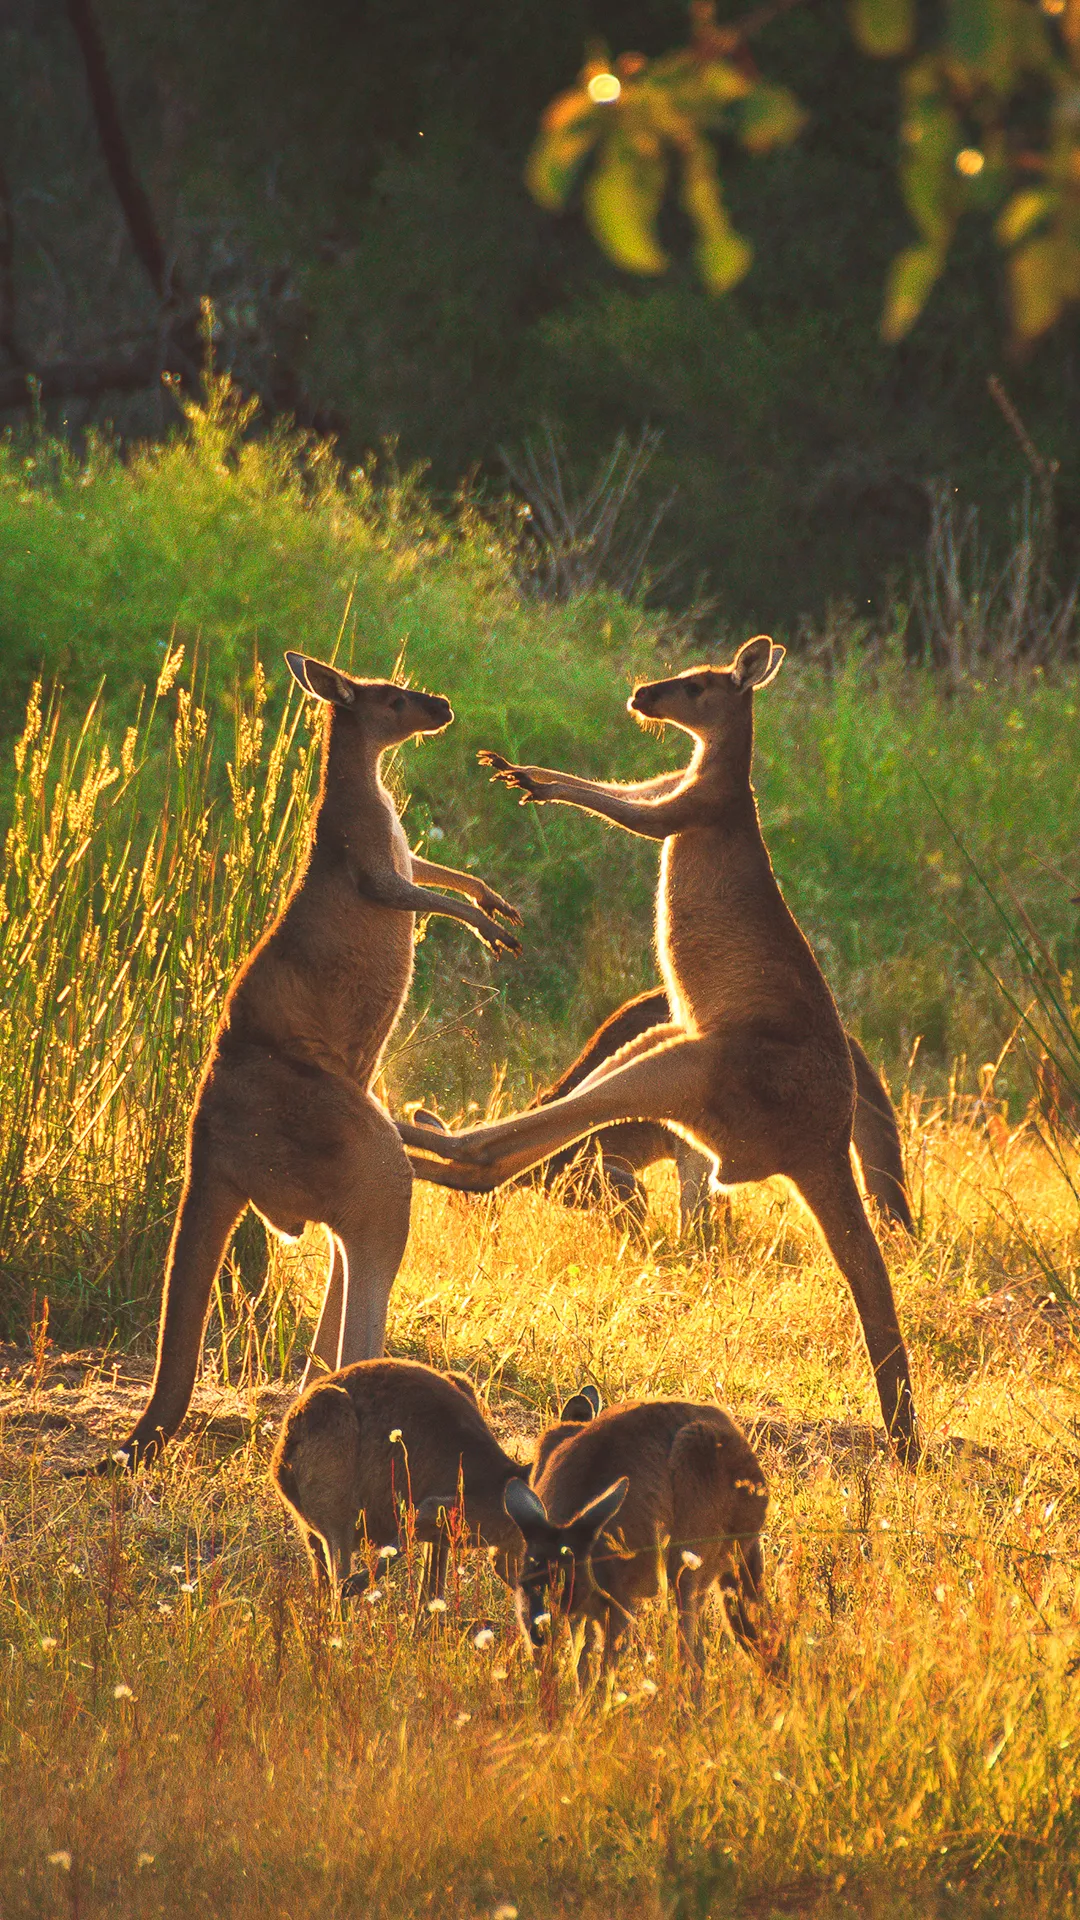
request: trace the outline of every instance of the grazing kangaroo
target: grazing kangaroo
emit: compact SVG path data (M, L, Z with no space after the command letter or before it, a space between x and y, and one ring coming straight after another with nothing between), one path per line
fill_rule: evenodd
M769 1502L762 1469L744 1434L720 1407L679 1402L627 1403L591 1417L598 1402L581 1394L567 1404L560 1424L541 1435L530 1481L511 1479L504 1494L506 1509L526 1541L518 1577L516 1602L523 1631L533 1648L541 1646L544 1621L558 1610L584 1631L578 1659L579 1679L588 1656L590 1635L602 1648L604 1668L609 1668L639 1603L672 1588L676 1595L681 1650L700 1674L703 1646L701 1602L718 1582L733 1634L748 1649L756 1648L762 1587L761 1531Z
M852 1056L834 1001L808 944L780 893L763 839L752 789L753 691L774 679L785 653L765 635L747 641L727 668L702 667L634 690L628 709L642 721L672 723L695 738L696 747L687 768L627 787L589 781L543 768L514 766L497 754L480 755L500 779L523 790L525 802L562 801L663 843L656 921L658 954L673 1017L620 1049L567 1096L531 1112L435 1139L429 1129L398 1123L416 1169L443 1185L486 1191L589 1133L625 1118L665 1122L709 1156L721 1184L733 1185L783 1174L810 1208L852 1293L866 1339L888 1434L901 1460L914 1464L918 1441L908 1362L885 1263L867 1218L849 1158L856 1091Z
M637 1231L642 1230L647 1214L647 1197L637 1176L658 1161L674 1160L680 1187L680 1233L702 1228L708 1215L712 1161L666 1125L646 1121L631 1121L607 1128L551 1156L533 1175L549 1190L558 1185L561 1199L585 1207L602 1199L607 1185ZM887 1221L914 1235L898 1124L890 1096L859 1041L847 1033L857 1091L852 1137L867 1190ZM546 1106L570 1093L626 1043L671 1020L668 996L662 988L650 990L625 1003L603 1022L562 1075L530 1103L531 1107Z
M464 1375L439 1373L417 1363L370 1359L313 1383L286 1414L270 1468L278 1493L294 1517L308 1547L317 1582L347 1599L364 1590L367 1574L351 1575L352 1555L366 1546L398 1546L401 1503L415 1508L415 1538L431 1545L425 1589L430 1598L441 1594L448 1546L445 1516L460 1504L471 1545L496 1548L495 1566L509 1585L522 1548L518 1530L503 1506L503 1490L524 1468L500 1447L485 1420L471 1384Z
M185 1180L166 1268L155 1374L149 1403L121 1448L100 1465L136 1466L155 1457L180 1424L191 1400L211 1288L238 1219L249 1204L282 1238L296 1239L309 1221L324 1224L331 1243L331 1263L313 1351L328 1369L382 1353L389 1294L405 1247L409 1225L412 1175L394 1126L370 1088L411 981L415 912L447 914L468 924L493 951L521 952L519 943L490 917L494 912L519 923L515 908L473 877L413 857L379 769L384 752L416 735L442 731L454 718L448 700L387 682L357 680L293 651L284 658L304 692L326 704L320 785L306 864L279 917L234 979L201 1078L190 1123ZM425 882L451 887L477 904L453 903Z

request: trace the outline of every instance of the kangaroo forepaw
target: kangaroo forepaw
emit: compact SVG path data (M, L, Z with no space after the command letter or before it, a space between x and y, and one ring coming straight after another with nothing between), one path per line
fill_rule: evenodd
M514 906L492 890L486 888L477 903L483 912L490 916L497 914L516 926L522 926L524 922L521 914Z
M494 921L488 921L487 927L477 930L478 936L491 953L498 959L504 951L515 957L521 957L523 950L522 944L513 935L498 927Z
M526 770L509 762L505 757L491 750L481 750L477 755L479 763L493 768L492 780L522 790L522 805L539 802L542 798L541 791Z

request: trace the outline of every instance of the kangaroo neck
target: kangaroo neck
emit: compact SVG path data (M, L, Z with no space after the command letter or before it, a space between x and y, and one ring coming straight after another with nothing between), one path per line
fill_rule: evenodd
M716 741L707 738L698 742L688 773L703 804L703 823L726 838L745 836L750 840L761 839L751 774L753 747L752 723L749 716L744 739Z
M368 829L374 828L393 804L381 780L381 762L384 749L369 741L335 711L331 715L324 737L318 807L315 829L315 845L327 847L338 841L354 842Z

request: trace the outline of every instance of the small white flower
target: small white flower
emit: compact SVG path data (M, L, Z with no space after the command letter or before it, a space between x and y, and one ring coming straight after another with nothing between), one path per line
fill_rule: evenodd
M377 1603L382 1597L382 1591L377 1586L369 1589L365 1592L363 1597L366 1603L371 1604Z
M560 1797L561 1804L568 1806L572 1804L572 1797L567 1794L562 1794Z
M613 1696L615 1704L622 1704L626 1702L628 1698L628 1694L623 1690L617 1690Z
M174 1610L171 1604L159 1600L158 1605L158 1612L163 1617L168 1617L172 1616Z
M398 1547L391 1545L383 1546L379 1551L378 1558L388 1560L398 1557Z
M879 1530L884 1531L890 1531L890 1523L887 1519L883 1518L879 1522Z
M946 1600L946 1589L944 1585L938 1584L934 1590L934 1598L940 1605Z
M504 1667L497 1667L492 1669L492 1679L498 1682L505 1681L508 1677L508 1670Z
M113 1690L113 1697L117 1700L129 1700L134 1698L133 1691L130 1686L125 1683L118 1683Z
M275 1423L272 1419L268 1418L261 1422L260 1430L264 1433L271 1434L275 1432Z
M40 1644L42 1650L48 1652L55 1650L58 1644L57 1639L51 1636L41 1637Z
M681 1555L682 1562L689 1570L698 1570L702 1565L702 1557L689 1549L683 1549Z
M551 1625L551 1617L550 1612L542 1612L534 1617L533 1624L538 1627Z
M390 1444L396 1444L401 1442L402 1438L402 1430L399 1428L393 1428L388 1435Z
M70 1563L67 1570L72 1576L79 1577L83 1575L84 1570L80 1564L74 1563Z
M462 1710L456 1715L452 1724L456 1729L460 1729L470 1722L472 1717L468 1711Z
M437 843L443 841L445 837L444 830L436 825L432 825L428 831L428 837L430 841ZM503 1909L505 1910L500 1910L508 1915L512 1910L516 1915L516 1910Z
M329 1644L332 1649L340 1650L343 1646L343 1640L339 1635L330 1639Z
M651 1696L657 1695L658 1687L656 1682L649 1678L644 1678L640 1684L640 1691L644 1694Z
M479 1650L489 1649L494 1643L495 1635L492 1629L486 1627L481 1629L473 1636L473 1644Z
M72 1865L72 1856L69 1850L59 1850L46 1855L47 1863L65 1872L70 1872Z
M118 1448L113 1451L111 1457L113 1462L118 1465L125 1468L129 1466L130 1462L130 1456L127 1450L123 1448Z
M427 1609L430 1614L434 1614L445 1613L447 1609L446 1601L438 1596L428 1601L427 1605Z
M189 1594L196 1592L196 1583L189 1581L180 1582L179 1591Z
M513 1904L505 1903L493 1910L492 1920L518 1920L518 1909Z
M155 1855L151 1853L143 1851L138 1854L136 1865L138 1870L155 1865Z
M186 1569L184 1565L172 1564L169 1570L172 1575L178 1578L185 1573Z

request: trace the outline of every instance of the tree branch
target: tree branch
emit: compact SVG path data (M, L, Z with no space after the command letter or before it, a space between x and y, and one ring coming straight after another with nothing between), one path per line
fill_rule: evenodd
M179 290L175 275L169 274L165 251L151 203L136 173L109 72L104 41L90 0L66 0L68 15L80 47L102 154L137 254L161 302Z

